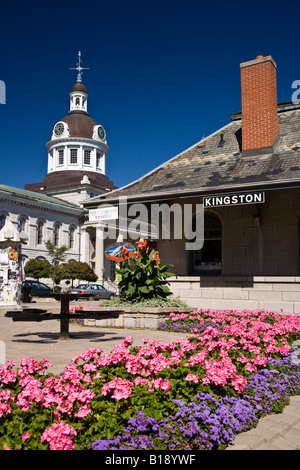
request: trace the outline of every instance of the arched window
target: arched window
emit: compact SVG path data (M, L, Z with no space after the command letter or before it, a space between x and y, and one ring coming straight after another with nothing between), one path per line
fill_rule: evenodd
M25 231L26 225L26 220L27 220L26 216L22 215L19 217L18 224L18 232L20 232Z
M54 245L57 246L59 245L60 231L60 223L56 222L54 225Z
M0 214L0 230L4 227L6 219L6 216L4 214Z
M40 220L39 220L37 224L37 243L38 245L42 245L43 244L44 234L44 221Z
M218 216L214 213L209 211L204 213L204 244L201 250L194 251L194 270L198 272L209 273L220 273L222 268L222 225Z
M72 225L69 229L69 248L73 249L75 246L75 227L73 226Z

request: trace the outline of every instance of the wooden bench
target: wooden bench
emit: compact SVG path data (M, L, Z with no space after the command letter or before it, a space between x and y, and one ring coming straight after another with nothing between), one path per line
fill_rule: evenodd
M39 322L47 320L60 320L60 332L59 339L70 339L69 326L69 319L104 319L117 318L125 312L121 310L97 311L90 311L80 310L80 313L69 313L69 302L72 297L68 294L60 294L60 313L51 313L46 310L40 309L27 309L22 312L18 311L10 311L6 312L5 317L11 318L14 322L18 321L27 322ZM55 295L57 298L57 294L51 294L46 297L52 297Z

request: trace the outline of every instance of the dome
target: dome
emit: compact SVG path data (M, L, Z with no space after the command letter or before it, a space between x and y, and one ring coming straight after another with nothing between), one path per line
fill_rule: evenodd
M77 82L73 87L71 91L71 93L74 92L82 92L87 93L87 89L86 88L81 82Z
M96 126L99 124L95 120L90 117L87 113L78 111L73 111L59 121L65 122L69 128L70 137L78 137L92 139L93 135L94 126Z

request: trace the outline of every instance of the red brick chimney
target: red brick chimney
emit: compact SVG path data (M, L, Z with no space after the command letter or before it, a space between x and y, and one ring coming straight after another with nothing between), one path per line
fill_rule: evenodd
M271 56L258 56L255 60L250 61L240 64L241 76L242 112L242 149L244 154L255 154L270 153L274 150L274 146L279 133L279 121L277 111L277 99L276 64Z

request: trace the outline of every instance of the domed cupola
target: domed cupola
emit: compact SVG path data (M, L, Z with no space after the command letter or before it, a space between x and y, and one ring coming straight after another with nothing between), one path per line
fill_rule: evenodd
M106 157L109 147L107 146L106 133L103 127L90 117L87 110L87 105L88 95L86 87L82 84L82 70L85 70L81 66L81 54L79 51L78 65L75 70L78 70L77 81L70 91L70 108L68 114L55 123L52 132L50 141L46 146L48 150L48 174L52 172L74 170L100 173L105 175L105 165Z
M88 95L86 87L82 84L82 71L85 70L81 65L81 54L79 51L77 66L74 70L78 70L77 81L72 88L70 94L70 108L68 114L55 123L53 127L50 140L46 145L48 152L48 165L47 174L42 183L34 183L30 185L26 185L26 189L36 190L45 192L62 190L68 187L73 188L79 185L86 184L90 184L95 189L99 192L107 191L114 188L113 184L106 175L106 158L109 148L107 144L105 128L89 116L87 109L87 105Z

